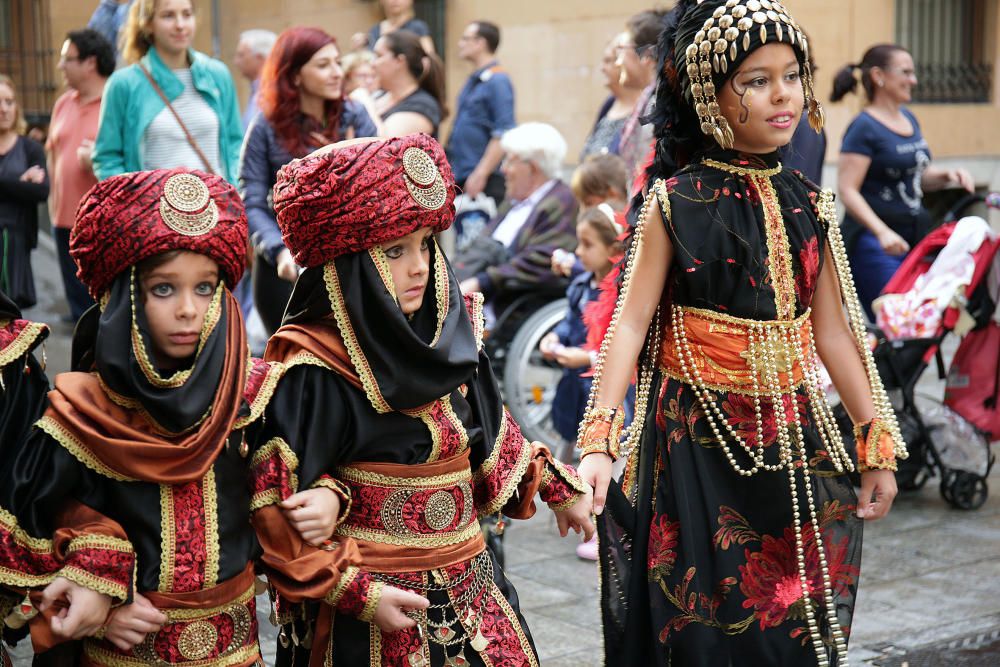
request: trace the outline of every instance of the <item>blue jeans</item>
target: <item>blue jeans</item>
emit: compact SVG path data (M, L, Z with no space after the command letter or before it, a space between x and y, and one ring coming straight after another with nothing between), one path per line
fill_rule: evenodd
M874 322L875 318L871 305L905 259L906 255L889 255L882 248L874 234L867 230L862 230L857 236L850 254L850 265L860 302L871 321ZM893 229L912 246L915 244L914 229Z
M83 313L95 303L85 287L77 277L77 267L69 252L69 241L71 230L63 228L53 227L53 236L57 250L58 260L66 297L69 307L70 315L74 321L79 320Z

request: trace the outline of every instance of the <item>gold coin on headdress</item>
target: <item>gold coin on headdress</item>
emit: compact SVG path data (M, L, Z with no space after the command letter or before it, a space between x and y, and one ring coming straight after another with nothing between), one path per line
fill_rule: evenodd
M208 232L217 225L219 217L218 207L212 200L207 186L201 178L189 173L174 174L165 182L163 194L160 199L159 212L162 220L170 229L185 236L199 236Z
M202 210L208 202L210 195L207 185L198 177L193 174L185 173L178 173L167 179L164 185L163 196L169 205L176 210L186 213L192 213Z
M411 147L404 151L402 159L404 172L414 183L425 187L431 185L440 174L433 158L424 151L416 147Z

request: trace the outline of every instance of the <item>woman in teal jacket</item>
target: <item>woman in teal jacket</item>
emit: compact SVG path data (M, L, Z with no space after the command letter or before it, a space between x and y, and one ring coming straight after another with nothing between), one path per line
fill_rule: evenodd
M101 180L120 173L164 168L185 167L211 171L233 183L237 181L239 154L243 138L234 83L226 65L191 48L196 26L193 0L137 0L131 7L128 20L123 29L123 58L133 64L114 73L109 80L103 96L99 131L95 144L93 159L95 174ZM190 133L193 143L149 80L154 80Z

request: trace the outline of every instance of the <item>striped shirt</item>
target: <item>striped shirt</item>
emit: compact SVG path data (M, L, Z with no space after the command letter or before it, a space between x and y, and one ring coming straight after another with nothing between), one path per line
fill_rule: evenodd
M165 107L152 121L143 135L142 154L142 165L144 170L184 167L205 170L205 165L188 141L183 130L170 110ZM190 69L171 70L184 86L182 94L172 101L172 106L184 123L210 164L212 171L217 174L222 174L219 158L219 120L212 109L194 87Z

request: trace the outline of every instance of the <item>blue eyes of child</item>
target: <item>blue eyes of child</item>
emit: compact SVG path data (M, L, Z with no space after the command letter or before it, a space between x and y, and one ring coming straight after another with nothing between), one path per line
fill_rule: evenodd
M160 283L150 287L149 292L153 295L159 297L168 297L173 295L175 290L174 286L169 283ZM202 282L195 286L194 291L197 296L210 296L214 293L215 285L210 282Z

